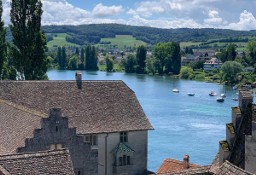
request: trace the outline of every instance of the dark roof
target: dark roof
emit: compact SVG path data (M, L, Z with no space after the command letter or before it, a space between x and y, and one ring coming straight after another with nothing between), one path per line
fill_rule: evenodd
M63 111L64 115L69 118L69 127L77 127L77 134L118 132L123 131L129 131L148 130L153 129L142 108L134 92L122 81L82 81L82 88L78 89L76 81L0 81L0 99L6 100L13 103L41 113L47 114L50 108L60 107Z
M156 174L163 174L170 175L181 172L186 170L187 171L191 171L193 169L202 168L203 166L198 165L189 163L189 167L188 169L184 169L183 165L183 161L181 161L173 159L168 158L164 160L164 161L158 170ZM209 167L208 168L209 170Z
M74 173L70 156L68 150L62 149L64 150L59 150L43 152L24 154L17 154L0 156L0 166L1 166L12 175L22 174L23 175L50 175L48 174L55 175L74 175Z
M215 175L252 175L252 174L234 165L228 161L225 161L219 168L215 173Z
M33 137L33 133L35 128L41 128L40 121L41 119L44 115L31 110L29 110L21 106L12 104L7 102L7 101L0 100L0 133L0 155L3 154L7 154L16 153L16 149L19 147L25 146L25 139ZM47 115L44 116L47 117Z

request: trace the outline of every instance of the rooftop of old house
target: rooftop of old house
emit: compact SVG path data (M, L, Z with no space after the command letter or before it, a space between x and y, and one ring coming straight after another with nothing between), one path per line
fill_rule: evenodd
M52 108L62 108L63 112L69 119L69 127L76 127L77 134L100 133L105 133L127 131L149 130L153 129L140 104L134 92L122 81L81 81L79 86L77 81L0 81L0 100L7 103L1 103L1 113L4 114L0 120L6 121L4 118L10 115L13 119L0 126L1 131L6 132L6 128L16 133L25 129L24 135L29 134L26 131L25 120L33 123L28 127L33 129L40 127L37 119L43 116L47 116L48 110ZM6 104L11 104L24 108L20 111L18 107L13 112L8 110L9 106ZM26 111L34 111L28 115L28 118L24 117ZM16 124L19 120L24 121L21 125Z
M5 154L11 154L16 153L16 149L19 147L25 146L25 139L33 137L33 133L35 128L41 128L41 126L40 122L42 117L47 117L47 114L39 113L19 105L14 104L3 100L0 100L0 112L1 110L0 121L1 125L0 126L0 155Z
M68 150L63 149L61 150L49 151L33 153L22 154L2 155L0 157L0 174L3 175L15 175L19 174L26 175L47 175L51 174L56 175L62 174L63 175L74 175L73 167L72 164L69 152Z
M157 170L156 174L163 175L170 175L178 173L179 174L185 171L185 172L198 171L206 170L208 171L210 167L208 166L201 166L196 164L192 164L188 162L187 166L186 168L186 164L184 167L184 160L182 161L168 158L166 159L165 159L158 170Z

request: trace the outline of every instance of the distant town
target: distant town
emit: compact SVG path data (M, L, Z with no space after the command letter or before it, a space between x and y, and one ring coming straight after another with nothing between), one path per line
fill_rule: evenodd
M7 28L2 20L4 3L0 0L0 143L0 175L14 175L18 174L35 175L61 174L66 175L158 175L190 174L197 175L251 175L256 174L256 107L253 101L256 85L256 31L239 31L216 29L163 29L115 24L101 24L74 26L41 26L42 2L38 0L30 1L12 0L10 4L10 24ZM231 111L230 122L226 124L226 138L218 143L219 148L214 159L210 165L200 165L192 163L189 154L183 155L182 160L176 160L170 157L166 157L155 173L148 169L148 132L155 129L142 107L134 91L123 80L99 80L91 81L82 79L82 71L92 71L121 72L139 74L146 74L152 76L168 76L175 78L217 83L229 86L238 91L238 97L234 100L238 101L238 106L232 107ZM52 69L59 70L74 70L73 80L48 80L47 71ZM221 94L221 99L216 100L222 103L226 94ZM179 89L172 89L173 93L179 93ZM209 95L214 96L216 92L212 91ZM189 96L196 95L189 92Z

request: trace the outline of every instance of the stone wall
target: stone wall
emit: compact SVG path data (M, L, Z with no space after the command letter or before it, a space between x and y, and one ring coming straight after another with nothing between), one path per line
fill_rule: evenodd
M63 148L69 149L74 169L76 175L94 175L98 174L98 151L91 149L91 145L84 143L83 136L76 136L76 128L68 128L68 118L63 116L61 109L54 108L49 111L49 118L43 118L41 121L41 129L34 129L34 138L27 138L25 142L25 147L21 147L16 150L20 153L29 152L34 152L48 150Z

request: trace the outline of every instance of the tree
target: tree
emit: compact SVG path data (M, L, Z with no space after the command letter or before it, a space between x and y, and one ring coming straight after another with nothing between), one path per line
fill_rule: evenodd
M69 59L67 67L69 70L77 70L78 66L79 58L76 54L74 55Z
M247 47L248 53L249 51L249 56L251 60L251 64L255 64L256 62L256 41L250 41L252 42L248 42Z
M122 59L121 62L122 67L124 67L126 73L135 73L136 68L137 64L135 55L129 54L128 53L127 57Z
M167 43L159 43L155 45L154 50L154 54L156 61L157 64L158 62L158 65L156 65L158 69L158 73L161 74L165 73L169 73L171 72L175 74L179 74L181 66L181 61L180 48L179 43L171 42Z
M81 50L80 61L81 59L81 64L80 68L83 70L85 66L84 64L85 62L85 55L84 48L82 48Z
M136 57L138 65L138 68L137 73L143 73L141 74L145 73L146 60L147 50L145 46L142 45L138 47L137 50Z
M107 54L105 58L106 66L106 71L108 72L112 72L114 67L114 62L112 58L108 55Z
M0 76L1 80L3 78L4 70L4 64L5 64L7 60L6 61L7 57L7 47L5 38L6 36L6 30L4 26L4 22L2 20L2 14L3 10L2 5L2 0L0 0Z
M179 76L181 77L179 78L185 79L189 79L193 74L193 69L191 67L187 67L185 66L181 68Z
M159 43L155 45L154 48L154 55L159 65L157 65L158 69L158 73L161 74L165 73L164 72L164 69L165 61L168 55L167 50L168 52L167 43Z
M97 54L95 46L88 45L86 48L85 55L85 69L88 70L98 70L98 61Z
M235 61L227 61L221 66L222 76L224 81L227 81L228 84L233 84L237 83L238 79L237 78L237 74L241 72L242 72L243 68L243 66L239 63Z
M41 17L43 12L42 9L42 4L40 0L12 0L11 7L10 18L11 16L11 23L10 28L12 33L13 39L13 46L11 50L14 61L14 66L21 76L20 78L28 80L42 79L46 79L47 77L46 73L47 69L47 61L45 53L46 45L46 38L44 34L41 30Z
M236 57L237 54L236 49L236 45L234 44L230 44L223 50L222 50L219 56L222 62L224 63L226 61L234 61Z

